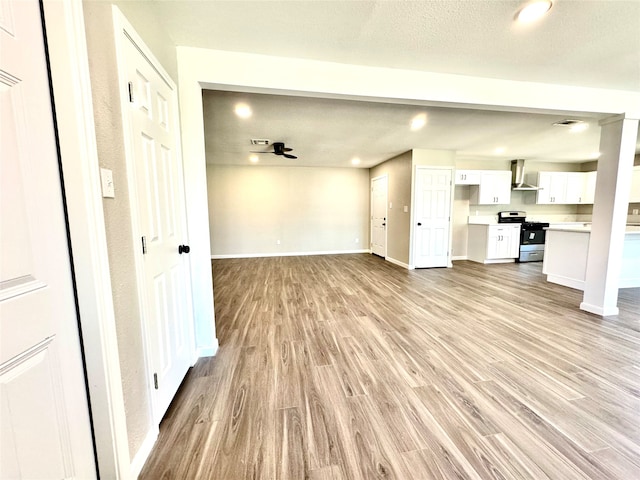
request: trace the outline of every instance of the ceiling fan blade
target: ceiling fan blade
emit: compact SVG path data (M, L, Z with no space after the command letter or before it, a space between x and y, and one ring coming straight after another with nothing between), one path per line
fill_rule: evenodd
M250 151L250 153L257 153L261 154L270 153L275 153L271 151Z
M292 159L296 159L299 157L289 154L284 153L281 155L283 155L287 158Z
M286 147L284 148L283 149L284 152L289 152L293 150L293 148Z

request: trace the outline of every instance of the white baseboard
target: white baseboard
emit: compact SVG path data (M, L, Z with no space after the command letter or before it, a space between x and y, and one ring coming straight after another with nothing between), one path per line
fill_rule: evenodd
M478 263L491 264L495 264L510 263L514 263L515 261L515 259L487 259L489 260L484 260L484 262L480 262Z
M197 358L208 357L210 357L215 356L219 348L219 344L217 339L215 339L215 344L210 346L203 347L199 347L196 351Z
M327 255L343 254L366 253L370 253L370 249L358 249L356 250L347 250L325 251L299 252L288 252L266 253L238 254L211 255L211 259L251 258L272 257L297 256Z
M582 280L556 275L547 274L547 281L553 283L557 284L571 288L584 291L584 286L585 282Z
M452 257L452 261L464 260L468 260L468 258L465 254L464 256L454 256Z
M138 478L139 475L155 444L159 434L159 430L157 426L154 426L148 433L140 448L131 462L130 466L131 478Z
M391 257L386 257L385 260L398 266L411 270L415 268L412 266L395 259L394 259Z
M197 363L198 359L203 358L212 357L216 355L219 348L219 344L217 339L215 339L215 344L211 346L201 347L197 348L194 352L191 363L192 368Z
M604 316L613 316L619 314L619 309L616 307L612 307L604 308L594 305L583 302L580 305L580 309L597 315Z

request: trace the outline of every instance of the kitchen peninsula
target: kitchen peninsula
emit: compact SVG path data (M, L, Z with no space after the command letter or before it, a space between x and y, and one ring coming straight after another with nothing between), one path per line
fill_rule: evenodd
M547 229L543 271L547 276L548 281L576 289L583 290L586 273L588 249L591 232L591 224L580 224L552 225ZM627 226L625 236L619 288L640 287L640 226Z

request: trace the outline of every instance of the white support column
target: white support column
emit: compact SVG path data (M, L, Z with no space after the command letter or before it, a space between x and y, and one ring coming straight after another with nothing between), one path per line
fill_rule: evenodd
M625 118L621 115L601 121L600 159L598 163L596 190L588 255L583 301L579 307L583 310L603 316L618 315L617 301L627 214L631 184L631 174L634 160L636 141L638 133L638 120Z

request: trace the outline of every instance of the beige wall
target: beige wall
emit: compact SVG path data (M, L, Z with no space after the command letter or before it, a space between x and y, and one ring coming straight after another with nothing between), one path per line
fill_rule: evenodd
M343 252L369 249L369 170L350 168L266 167L257 165L239 166L219 166L207 165L207 173L210 225L211 251L213 256L269 255L321 252Z
M387 256L404 264L410 264L410 239L411 195L412 152L408 151L384 162L370 169L370 179L384 175L388 176L388 204L393 208L388 208L387 229ZM408 206L408 213L403 212L404 205Z
M413 166L419 165L441 167L455 167L455 151L422 149L412 149L412 160Z
M454 152L437 150L415 149L392 158L370 169L370 179L384 175L388 176L388 206L387 233L387 257L407 265L411 265L411 217L413 170L416 165L431 166L454 166L455 160ZM408 207L404 213L404 206Z
M98 153L100 166L112 170L115 188L115 198L105 198L103 202L116 324L117 337L130 452L131 458L135 456L152 426L151 408L144 362L142 329L137 296L129 196L128 191L119 95L111 6L111 2L97 1L85 1L83 5L86 29ZM137 20L134 26L158 57L167 60L169 73L175 77L175 49L157 29L157 22L145 21L140 6L119 1L126 11L139 10Z

